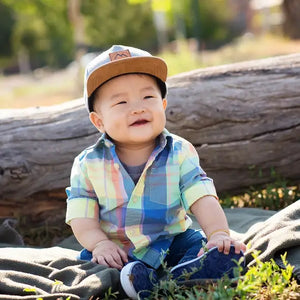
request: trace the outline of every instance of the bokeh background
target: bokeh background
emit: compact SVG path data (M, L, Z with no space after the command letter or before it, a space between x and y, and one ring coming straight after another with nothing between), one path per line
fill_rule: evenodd
M166 59L169 66L169 76L193 69L254 59L300 52L300 0L59 0L0 0L0 108L21 108L33 106L46 106L71 100L82 96L83 70L88 61L100 52L115 44L125 44L145 49Z

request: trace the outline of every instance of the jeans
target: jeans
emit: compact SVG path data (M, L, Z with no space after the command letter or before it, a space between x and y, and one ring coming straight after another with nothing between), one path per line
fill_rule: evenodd
M168 268L169 267L175 266L179 264L196 258L198 253L202 247L202 242L207 242L206 237L202 235L200 231L192 229L187 229L185 232L181 233L175 237L170 247L167 255L164 260L167 264Z
M200 231L192 229L187 229L186 231L177 235L174 239L164 260L167 264L168 267L176 266L176 265L196 258L198 253L202 247L202 242L206 242L207 240L201 233ZM80 254L78 258L85 260L92 260L92 253L84 248ZM135 261L129 258L129 262Z

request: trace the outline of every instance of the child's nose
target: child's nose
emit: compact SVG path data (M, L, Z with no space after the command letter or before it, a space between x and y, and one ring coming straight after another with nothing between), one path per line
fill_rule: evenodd
M134 105L132 109L132 113L135 114L139 114L145 112L145 107L143 105L139 104L135 105Z

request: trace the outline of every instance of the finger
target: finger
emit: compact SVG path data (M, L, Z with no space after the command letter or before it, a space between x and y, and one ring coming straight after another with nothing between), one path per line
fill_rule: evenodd
M241 250L244 252L248 251L247 250L247 246L243 243L241 243Z
M204 254L206 249L207 250L208 250L216 246L216 243L214 242L210 242L210 241L204 246L206 247L202 247L197 255L198 256L200 256Z
M113 268L122 269L123 264L122 263L120 264L116 261L115 257L114 257L110 255L111 256L106 256L105 259L107 263L109 266L109 267Z
M239 253L242 251L242 252L246 252L247 248L245 244L242 242L237 241L239 249L239 251L237 254L237 249L236 251L237 255Z
M235 254L240 254L241 249L241 245L242 246L240 242L236 241L235 240L233 244L235 248Z
M201 248L197 255L198 257L204 254L204 250L205 249Z
M118 266L123 267L123 261L121 256L119 252L118 251L118 250L111 255L111 256L114 261Z
M223 242L223 250L224 254L228 255L230 251L231 241L230 239L224 239Z
M127 254L123 249L119 248L118 251L118 252L120 255L123 262L126 263L128 262L128 258Z
M108 267L109 267L109 265L104 258L105 257L100 256L96 258L98 264Z
M224 244L223 241L219 241L217 245L218 250L219 252L223 252L224 248Z

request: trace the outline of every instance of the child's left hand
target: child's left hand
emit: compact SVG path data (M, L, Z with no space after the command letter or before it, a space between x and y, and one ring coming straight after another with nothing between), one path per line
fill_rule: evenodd
M218 247L218 251L223 253L225 254L229 254L231 244L232 245L234 245L236 254L239 254L241 250L244 252L246 251L246 245L242 242L236 240L231 237L225 233L220 232L213 235L211 237L205 246L207 250L214 247ZM204 248L201 248L198 254L198 256L202 255L205 251Z

